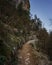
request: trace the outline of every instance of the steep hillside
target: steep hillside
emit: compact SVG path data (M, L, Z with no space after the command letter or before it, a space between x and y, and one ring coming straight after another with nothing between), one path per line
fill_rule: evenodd
M42 31L40 36L40 31L43 30L43 33L45 30L43 30L43 28L42 28L42 23L41 23L41 20L35 16L35 18L34 19L31 19L31 17L30 17L30 11L29 10L30 10L30 3L29 3L29 0L25 1L25 0L22 0L22 3L21 0L16 0L14 1L14 0L2 0L0 1L0 65L2 65L3 64L4 65L5 64L5 65L17 65L20 59L19 59L19 57L18 57L19 54L21 56L22 55L23 57L21 61L22 62L22 65L24 65L26 63L26 60L27 60L27 62L30 62L30 64L29 65L32 65L33 64L34 65L35 64L36 65L37 64L37 60L38 60L38 62L41 65L40 63L42 63L43 62L44 63L45 62L45 64L42 64L45 65L47 63L45 62L46 59L48 61L48 58L46 54L44 58L44 54L42 53L42 51L44 49L45 52L44 46L43 49L41 48L42 46L41 46L41 43L44 43L44 41L46 41L47 40L47 36L48 36L47 32L46 32L42 34ZM27 52L29 56L29 53L30 53L31 56L28 58L28 59L25 58L27 57ZM44 35L44 38L41 36L46 33L46 35ZM43 61L41 62L42 57L43 57ZM36 53L38 58L36 58ZM28 61L29 58L30 58L30 61ZM29 41L28 44L26 42ZM37 43L33 41L37 41ZM20 4L17 6L18 3ZM46 36L46 39L45 39L45 36ZM39 38L41 41L39 41ZM40 49L39 46L41 46ZM16 1L18 1L17 3ZM33 43L31 44L31 42ZM37 46L36 44L38 44ZM28 63L26 65L28 65ZM38 40L37 37L38 37ZM33 40L31 41L31 40ZM43 40L43 42L42 41ZM40 45L39 44L40 43ZM21 51L19 52L19 51ZM28 52L29 51L29 53ZM40 56L41 55L41 57ZM20 2L19 1L20 1ZM17 7L17 8L16 7ZM46 36L47 35L47 36ZM44 40L43 39L44 39ZM40 42L41 42L41 43ZM29 44L30 43L30 44ZM35 56L34 56L35 55ZM43 56L42 55L43 55ZM40 60L40 61L39 60ZM35 61L36 61L36 62ZM48 62L47 62L48 63Z

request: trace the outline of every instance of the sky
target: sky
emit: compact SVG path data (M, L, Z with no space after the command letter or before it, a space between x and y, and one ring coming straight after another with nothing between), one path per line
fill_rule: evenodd
M42 22L43 27L45 27L49 33L49 31L52 31L52 23L51 25L52 21L52 0L30 0L30 11L32 15L33 18L35 14L36 14L39 19L40 17L40 19Z

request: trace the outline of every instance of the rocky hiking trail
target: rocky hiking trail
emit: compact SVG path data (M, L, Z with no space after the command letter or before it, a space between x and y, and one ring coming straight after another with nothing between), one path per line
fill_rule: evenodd
M33 49L31 45L29 44L24 44L22 50L19 51L19 57L18 55L19 61L19 65L34 65L35 64L34 59Z
M23 45L22 49L17 52L19 52L18 57L18 65L49 65L47 56L45 55L44 57L44 55L40 53L35 50L34 49L31 44L31 43L35 41L33 40L28 41L26 44Z

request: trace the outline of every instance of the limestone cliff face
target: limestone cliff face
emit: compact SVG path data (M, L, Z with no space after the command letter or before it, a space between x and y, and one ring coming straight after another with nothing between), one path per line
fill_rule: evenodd
M30 4L29 0L23 0L23 9L28 10L30 9Z
M25 10L29 10L30 6L29 0L13 0L16 1L16 9L18 5L22 2L23 8Z
M29 0L11 0L10 3L14 5L15 5L16 9L21 2L22 2L22 6L24 7L21 7L25 10L29 10L30 8L30 4Z

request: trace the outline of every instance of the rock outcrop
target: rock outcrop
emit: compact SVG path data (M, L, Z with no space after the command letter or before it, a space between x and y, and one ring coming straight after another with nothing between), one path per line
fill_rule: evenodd
M29 10L30 6L30 4L29 0L10 0L10 4L15 5L16 9L21 2L22 2L22 8L25 10Z

